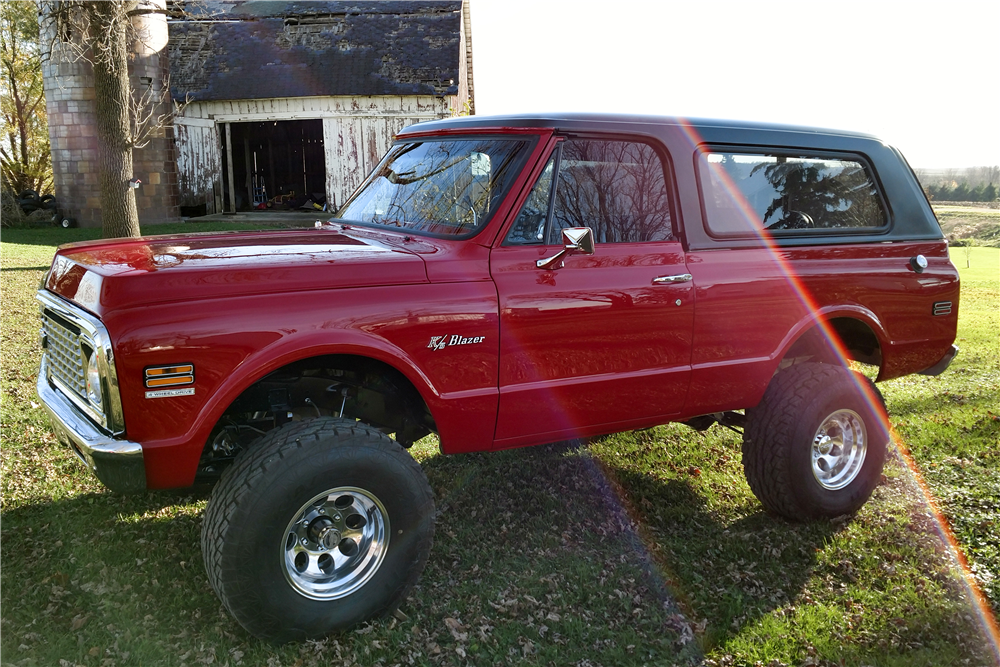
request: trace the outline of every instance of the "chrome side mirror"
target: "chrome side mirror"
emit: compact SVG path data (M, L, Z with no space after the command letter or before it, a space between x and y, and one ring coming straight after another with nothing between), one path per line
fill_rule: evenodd
M590 227L563 228L562 235L564 248L551 257L535 261L537 268L548 270L560 267L563 259L567 254L578 252L588 255L593 255L595 251L593 233Z

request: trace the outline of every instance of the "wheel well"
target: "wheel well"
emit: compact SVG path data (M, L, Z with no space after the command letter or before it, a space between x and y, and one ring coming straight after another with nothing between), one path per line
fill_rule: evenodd
M324 416L355 418L388 434L395 433L397 442L407 448L416 440L436 430L433 418L420 393L404 374L385 362L356 355L326 355L296 361L270 373L243 391L226 410L211 433L204 447L197 477L208 480L218 477L237 455L266 432L289 421L298 421Z
M815 326L808 330L789 348L782 361L781 367L810 360L841 365L850 360L881 367L882 363L882 354L878 338L869 325L860 320L848 317L841 317L828 320L825 327ZM831 343L830 336L835 337L837 345Z

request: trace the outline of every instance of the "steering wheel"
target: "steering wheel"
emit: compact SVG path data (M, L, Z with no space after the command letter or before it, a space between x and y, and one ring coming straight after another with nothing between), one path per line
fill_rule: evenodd
M768 225L764 225L764 229L773 230L798 229L806 229L816 227L813 218L807 213L800 211L789 211L784 217Z

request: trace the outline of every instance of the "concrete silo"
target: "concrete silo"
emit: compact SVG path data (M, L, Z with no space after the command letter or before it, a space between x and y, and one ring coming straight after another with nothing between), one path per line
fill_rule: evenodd
M63 216L74 217L81 226L102 226L98 179L98 147L93 66L90 61L91 53L84 47L87 41L79 34L86 26L81 22L59 25L52 19L59 8L59 2L44 2L40 4L43 51L43 72L51 147L55 190ZM169 94L168 32L165 0L142 0L131 18L129 65L129 78L135 102L154 99L159 101L146 109L154 120L170 111L172 104ZM135 192L140 224L152 224L179 220L176 151L172 122L167 121L151 133L145 146L133 149L133 176L142 182Z

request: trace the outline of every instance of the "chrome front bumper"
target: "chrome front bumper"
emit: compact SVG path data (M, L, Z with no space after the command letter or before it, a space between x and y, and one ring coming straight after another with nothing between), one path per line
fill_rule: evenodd
M37 383L37 392L49 416L53 431L60 442L69 446L102 483L112 490L121 493L133 493L146 491L146 479L142 449L140 444L125 440L116 439L102 431L60 391L51 386L47 379L46 361L43 357Z

